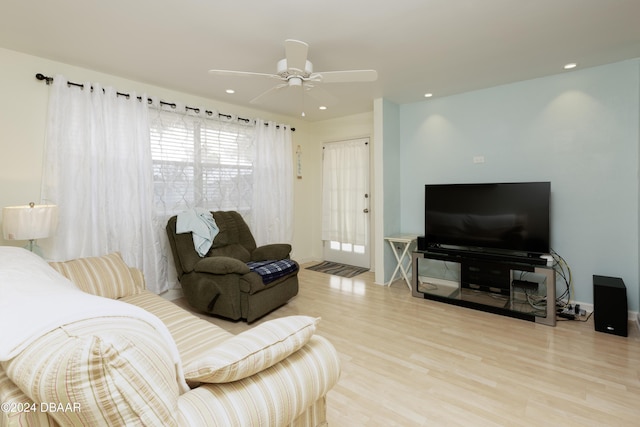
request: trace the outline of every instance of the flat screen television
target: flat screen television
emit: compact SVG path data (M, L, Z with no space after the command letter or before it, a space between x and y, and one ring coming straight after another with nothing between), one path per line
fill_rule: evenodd
M441 184L425 185L425 240L428 248L467 251L475 251L503 253L519 256L537 256L550 253L550 182L521 182L517 183Z

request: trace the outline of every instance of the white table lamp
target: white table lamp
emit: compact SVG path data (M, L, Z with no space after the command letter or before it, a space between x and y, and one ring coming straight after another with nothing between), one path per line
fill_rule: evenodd
M3 235L5 240L30 240L26 248L35 253L41 254L35 240L49 237L55 232L58 217L56 205L37 205L32 202L28 205L3 207Z

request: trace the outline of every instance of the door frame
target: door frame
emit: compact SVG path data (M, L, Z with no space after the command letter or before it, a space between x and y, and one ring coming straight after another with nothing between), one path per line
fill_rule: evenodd
M349 243L341 242L322 241L323 249L323 260L330 261L367 268L371 268L372 264L372 230L371 209L372 205L371 188L371 137L367 137L351 138L323 143L323 147L328 144L336 144L353 142L363 140L367 146L366 171L366 176L367 188L365 192L367 200L366 229L367 241L364 247L359 246L355 246ZM322 169L324 170L324 154L322 158L323 165ZM324 185L322 190L324 193Z

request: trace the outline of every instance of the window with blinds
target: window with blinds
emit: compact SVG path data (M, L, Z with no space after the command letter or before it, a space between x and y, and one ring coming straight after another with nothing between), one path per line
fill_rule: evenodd
M251 216L253 192L254 128L243 124L226 122L213 119L159 110L151 113L151 142L154 182L154 196L157 213L161 216L168 217L192 207L201 207L211 210L237 210L246 218Z

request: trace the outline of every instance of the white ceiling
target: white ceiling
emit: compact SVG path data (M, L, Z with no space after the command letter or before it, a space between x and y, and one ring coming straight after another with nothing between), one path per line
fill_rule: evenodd
M574 61L582 68L640 57L640 0L397 0L381 2L372 0L56 0L1 0L0 5L0 46L46 58L213 99L296 117L304 107L307 120L318 120L372 110L373 98L383 97L398 104L422 101L424 93L431 92L437 97L565 72L561 66ZM315 100L307 96L302 107L300 100L267 102L258 106L247 104L251 99L277 83L261 79L220 77L207 74L211 68L273 73L278 60L284 57L283 41L289 37L310 43L309 56L316 71L355 69L377 69L379 77L375 83L342 83L322 86L340 101L325 111L319 111ZM53 76L58 70L36 70ZM231 96L224 92L233 87L237 92Z

